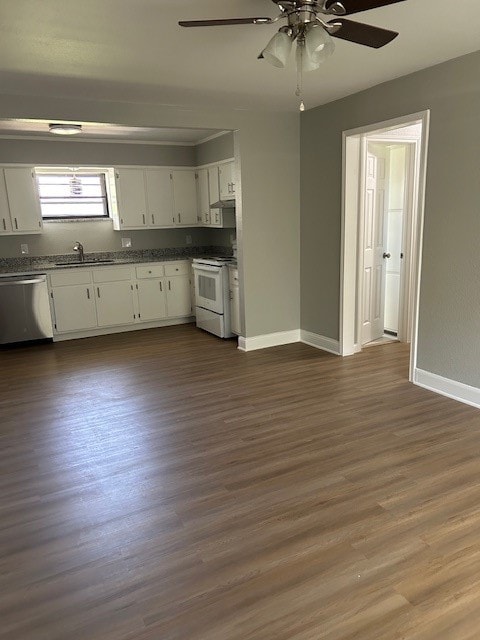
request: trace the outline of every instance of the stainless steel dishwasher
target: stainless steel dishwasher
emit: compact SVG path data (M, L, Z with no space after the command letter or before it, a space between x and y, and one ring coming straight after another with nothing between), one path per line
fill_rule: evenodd
M46 275L27 275L25 276L9 276L0 278L0 345L12 343L53 338L53 333L49 303Z

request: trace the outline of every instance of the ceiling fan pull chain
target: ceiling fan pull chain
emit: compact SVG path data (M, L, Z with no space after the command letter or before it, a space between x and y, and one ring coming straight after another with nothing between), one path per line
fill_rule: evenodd
M302 97L303 87L303 60L304 48L298 42L296 46L300 46L300 64L297 64L297 87L295 93L295 95L301 99L299 107L299 111L301 112L305 111L305 105Z

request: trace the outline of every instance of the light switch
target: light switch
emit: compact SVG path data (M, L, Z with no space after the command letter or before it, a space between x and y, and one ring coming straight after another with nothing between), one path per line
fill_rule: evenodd
M126 238L122 237L121 240L122 248L131 248L132 245L131 238Z
M29 254L29 249L28 244L21 244L20 246L21 250L21 254L24 255Z

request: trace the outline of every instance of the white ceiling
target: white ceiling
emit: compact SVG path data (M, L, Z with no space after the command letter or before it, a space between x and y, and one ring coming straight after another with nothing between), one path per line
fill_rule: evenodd
M279 70L255 58L278 27L274 25L258 25L184 29L176 25L179 19L193 19L277 15L276 6L269 0L101 0L1 0L0 41L0 91L6 93L93 97L97 99L123 100L187 106L293 110L299 107L294 92L296 79L293 61L288 70ZM351 18L399 31L401 36L385 48L376 51L336 39L336 52L318 71L308 74L305 80L305 98L308 108L336 99L382 82L476 50L479 46L480 2L476 0L406 0L395 5L358 14Z

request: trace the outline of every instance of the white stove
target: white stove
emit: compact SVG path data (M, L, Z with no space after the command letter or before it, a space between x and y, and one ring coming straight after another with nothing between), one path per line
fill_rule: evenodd
M196 316L196 326L222 338L229 338L234 336L231 330L230 317L230 304L228 270L228 264L235 262L235 258L227 257L215 257L193 258L193 266L195 282Z

